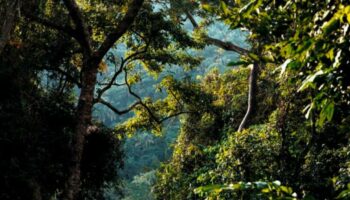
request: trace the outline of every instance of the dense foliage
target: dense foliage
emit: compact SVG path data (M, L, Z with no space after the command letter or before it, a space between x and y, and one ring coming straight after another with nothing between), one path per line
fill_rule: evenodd
M249 39L252 44L252 53L242 57L240 62L233 62L232 65L245 65L259 61L261 66L259 72L257 110L251 120L250 127L240 132L235 132L245 108L246 85L240 86L235 84L246 81L246 77L238 75L245 71L242 67L218 76L212 73L200 83L203 94L211 93L215 100L207 102L206 106L213 105L222 109L219 115L208 119L208 113L190 115L184 119L179 137L174 148L174 154L170 162L165 164L158 173L158 181L155 188L158 199L197 199L201 197L228 199L237 198L244 199L285 198L325 199L344 198L348 197L349 167L349 117L347 71L348 63L348 47L349 7L346 2L334 1L311 2L307 1L237 1L229 3L223 1L219 4L206 2L202 5L205 10L220 16L233 28L245 28L251 32ZM223 124L212 123L219 119ZM226 79L231 76L239 80ZM269 184L276 180L282 181ZM212 138L213 133L218 138ZM207 123L199 123L203 120Z
M0 0L0 90L0 199L123 199L127 200L178 199L350 199L350 84L349 80L350 30L350 3L344 0L309 1L301 0L199 0L121 0L117 1L67 0Z
M0 86L2 93L0 100L0 156L1 160L0 167L1 172L0 179L0 199L54 199L61 194L68 173L67 170L70 163L71 152L69 147L72 141L72 136L76 124L75 115L74 95L72 85L56 73L41 69L50 63L52 67L61 64L59 60L64 53L61 47L70 48L67 41L62 38L61 43L51 43L49 48L59 49L55 53L36 51L44 46L49 45L44 38L33 41L30 37L52 37L51 33L38 32L34 35L25 32L31 27L23 25L22 34L17 37L13 37L0 56ZM91 134L87 138L83 155L81 171L82 175L82 192L78 199L102 199L106 187L118 188L121 184L118 170L123 165L122 156L121 141L115 137L113 130L96 123L100 128ZM32 51L37 53L33 56Z
M75 124L74 115L74 107L66 97L58 96L38 89L32 82L34 77L29 78L29 75L19 69L14 73L21 74L20 78L16 80L7 80L9 70L2 67L1 74L1 81L6 81L6 84L2 84L2 90L4 95L1 99L2 104L0 116L1 116L1 152L0 156L2 160L1 165L1 199L26 199L31 198L36 199L41 198L48 199L53 198L58 195L63 187L66 176L70 153L68 148L71 141L71 135ZM82 175L83 179L82 192L80 199L92 199L101 198L104 194L103 190L106 186L105 183L110 183L115 187L119 187L120 183L118 176L118 168L122 166L121 142L113 136L113 131L109 129L101 127L101 130L88 136L83 156L82 169ZM29 92L23 88L30 88Z
M268 69L262 73L259 84L259 109L253 119L254 125L241 132L235 132L244 111L246 84L244 84L247 75L241 67L222 75L212 72L201 83L202 96L209 93L215 98L205 103L208 106L212 106L211 111L219 109L219 114L197 113L184 118L171 161L163 166L158 174L158 178L155 189L158 199L196 199L201 195L210 195L214 197L229 198L260 198L271 195L269 190L262 190L267 194L254 193L237 190L232 187L230 191L223 186L239 182L270 181L279 180L288 187L284 188L286 195L292 196L289 187L300 197L312 196L317 199L335 198L341 189L345 189L349 178L349 156L348 133L349 129L347 125L349 118L344 116L341 121L337 119L321 128L316 128L317 133L313 133L313 125L305 119L302 111L305 104L309 99L304 93L297 94L298 85L287 83L278 83L279 74ZM348 112L344 108L341 112ZM214 187L218 185L222 187Z

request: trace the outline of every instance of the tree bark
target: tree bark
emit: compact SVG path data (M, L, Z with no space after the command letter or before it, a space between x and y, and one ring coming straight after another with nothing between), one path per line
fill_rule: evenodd
M256 107L256 101L257 85L258 71L259 65L258 63L254 63L251 67L251 69L249 79L249 86L248 101L248 105L246 113L238 129L238 132L241 132L247 126L248 122L252 115L255 111Z
M13 31L15 25L16 17L16 12L19 5L19 0L13 0L15 1L5 3L5 11L1 29L0 42L0 55L11 36L11 32Z
M72 150L71 166L69 171L69 175L66 185L64 197L63 199L69 200L73 200L77 195L80 191L80 166L84 145L85 140L85 136L89 133L89 127L91 124L92 116L92 112L94 97L95 84L96 84L98 68L98 64L93 62L91 63L90 59L86 58L84 60L84 65L82 75L82 85L78 103L76 116L77 122L76 131L73 137Z

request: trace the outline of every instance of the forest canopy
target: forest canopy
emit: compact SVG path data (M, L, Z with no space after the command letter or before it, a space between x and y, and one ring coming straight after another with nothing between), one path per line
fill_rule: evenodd
M85 199L163 200L198 199L350 199L350 29L350 3L346 0L307 1L302 0L53 0L0 0L0 130L0 199L62 199L66 200Z

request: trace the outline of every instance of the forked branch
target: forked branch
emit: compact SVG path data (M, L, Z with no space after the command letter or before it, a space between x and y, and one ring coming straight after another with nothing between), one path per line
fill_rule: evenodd
M92 53L91 39L91 35L88 29L88 26L86 22L80 9L75 0L63 0L64 3L66 7L69 12L69 14L75 25L75 30L79 36L78 39L77 37L79 43L85 48L83 49L88 51L86 52L90 54Z
M100 47L94 54L96 60L102 60L103 56L112 48L116 41L120 39L120 38L129 28L132 24L143 4L144 0L135 0L128 6L128 10L124 17L120 22L113 32L108 35L107 36L105 40L101 45Z

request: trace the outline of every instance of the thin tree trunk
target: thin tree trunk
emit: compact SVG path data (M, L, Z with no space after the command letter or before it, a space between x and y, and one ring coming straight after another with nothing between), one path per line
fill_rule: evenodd
M14 28L16 19L16 12L18 11L17 9L19 5L19 0L15 0L11 2L6 2L5 11L3 20L1 28L0 43L0 55L11 36L11 34Z
M288 162L290 159L290 155L288 149L289 144L288 137L287 133L288 135L286 124L287 118L289 114L290 102L290 98L289 100L285 99L287 100L282 100L282 101L279 106L280 108L278 115L278 119L276 125L277 130L281 135L281 146L279 152L279 167L280 171L279 178L283 183L288 183L288 177L286 171L288 166Z
M248 105L246 113L238 129L238 132L241 132L247 126L248 122L251 118L252 114L254 114L256 107L256 101L257 85L258 71L259 66L258 63L254 63L251 67L251 69L249 79L249 88L248 101Z
M81 178L80 165L82 157L85 139L85 136L88 134L89 128L91 124L94 93L98 68L96 63L90 63L89 59L85 59L84 64L84 70L82 73L82 85L77 108L77 114L76 112L77 119L76 132L73 137L72 150L72 162L69 171L69 177L65 187L65 190L63 199L68 200L74 200L80 191Z

